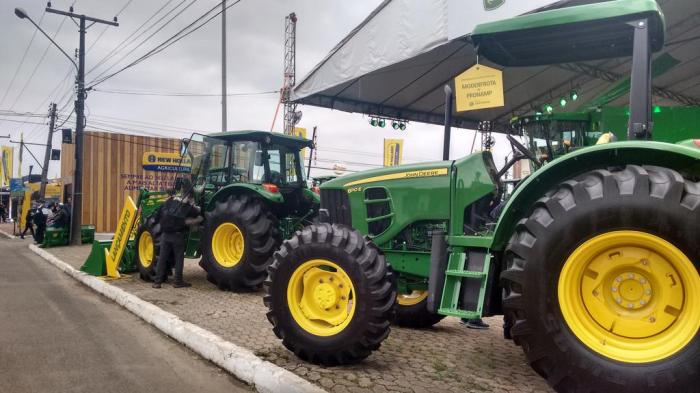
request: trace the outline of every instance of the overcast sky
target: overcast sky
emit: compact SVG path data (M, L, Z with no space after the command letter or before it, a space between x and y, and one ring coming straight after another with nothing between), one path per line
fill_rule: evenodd
M301 80L326 54L379 4L382 0L328 1L300 0L244 0L227 11L228 93L261 93L279 90L282 84L284 17L292 11L297 13L297 81ZM70 20L55 14L44 13L45 0L0 0L0 99L0 110L47 114L50 100L57 102L64 118L73 109L70 93L74 76L69 61L40 34L36 35L13 83L12 79L36 29L27 21L18 19L13 13L14 7L22 7L50 35L72 56L78 43L78 29ZM442 149L442 127L411 123L405 132L371 127L363 115L305 106L300 127L318 127L318 166L330 167L336 162L346 163L348 169L359 170L381 165L383 138L405 138L404 162L440 160ZM126 95L94 90L87 99L88 131L97 127L133 133L143 131L152 134L181 138L193 131L216 132L221 128L221 97L175 97ZM216 18L206 26L167 49L101 84L97 90L131 90L159 92L221 93L221 19ZM151 31L86 76L88 83L113 64L116 71L172 35L219 2L215 0L75 0L75 12L109 20L127 4L119 16L120 27L93 26L88 30L86 67L88 71L165 4L168 10L182 3L166 20L192 2L191 6L153 37L136 49L137 44L156 29ZM277 94L228 97L228 129L270 129L278 99ZM13 140L19 140L21 131L28 142L45 143L48 127L46 118L0 117L8 120L0 121L0 136L11 135ZM474 131L453 130L452 157L464 156L469 150ZM53 8L66 11L73 0L53 0ZM58 177L60 168L57 162L52 162L49 177ZM27 174L32 159L25 154L23 174ZM32 150L39 160L43 159L43 148L34 146ZM281 108L274 131L282 131ZM502 163L502 152L498 149L497 162ZM65 126L76 127L72 118ZM329 173L318 169L311 175ZM24 120L43 124L20 124ZM60 147L59 134L53 147ZM7 139L0 139L0 144L7 145Z

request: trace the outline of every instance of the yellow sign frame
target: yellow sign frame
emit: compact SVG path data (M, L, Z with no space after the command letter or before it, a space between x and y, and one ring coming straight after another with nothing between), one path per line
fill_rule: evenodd
M137 207L133 200L130 196L126 196L125 203L119 218L117 227L112 244L109 249L105 249L105 259L107 276L111 278L120 278L118 267L130 237L136 218Z

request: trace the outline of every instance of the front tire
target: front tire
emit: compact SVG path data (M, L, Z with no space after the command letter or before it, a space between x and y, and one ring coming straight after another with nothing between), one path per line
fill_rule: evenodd
M561 184L538 201L527 218L519 222L505 253L506 268L501 277L504 290L503 304L507 319L513 322L511 333L515 342L522 346L532 367L558 391L567 392L652 391L663 392L689 392L695 389L700 378L700 276L698 270L700 253L700 183L685 179L676 171L658 167L630 165L623 169L593 171Z
M145 281L152 281L156 278L157 271L158 253L159 255L161 236L161 227L155 218L155 214L153 214L142 224L137 231L135 253L140 278Z
M290 239L285 241L274 255L268 278L263 285L266 291L264 302L268 309L267 318L272 323L274 332L282 341L283 345L303 360L318 364L331 366L358 362L377 350L390 331L390 318L396 295L393 276L384 257L373 243L356 230L342 225L319 224L309 226L298 232Z
M271 261L270 257L281 241L276 218L260 200L245 195L228 197L225 201L217 201L214 210L207 213L202 242L203 253L200 265L207 273L207 279L221 290L248 290L257 289L265 278L267 267Z

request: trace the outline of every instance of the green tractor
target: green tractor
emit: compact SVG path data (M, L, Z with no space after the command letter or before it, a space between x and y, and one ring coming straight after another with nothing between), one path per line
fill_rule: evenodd
M312 148L312 142L302 138L261 131L239 131L206 135L194 134L182 143L182 163L177 168L181 173L190 170L196 204L206 213L202 227L192 228L187 235L186 258L201 258L200 265L207 273L207 279L222 290L241 290L258 288L264 279L271 256L283 239L289 237L296 230L312 222L319 209L319 196L307 187L300 155L302 148ZM148 209L141 209L140 225L136 237L136 259L141 279L149 281L154 279L161 231L155 212L165 199L164 193L153 193L151 200L145 199Z
M515 136L536 137L522 124L507 132L514 156L500 171L487 150L459 159L386 168L347 175L321 185L320 220L283 242L268 270L265 301L274 331L286 347L303 360L325 365L348 364L366 358L388 337L391 320L428 327L447 315L466 319L504 314L504 335L522 347L531 366L557 391L573 392L648 391L679 392L696 391L700 375L700 139L673 143L652 141L650 56L663 46L664 19L655 1L620 0L545 11L478 26L471 37L480 54L502 66L527 66L592 60L632 55L629 140L590 146L593 140L569 147L541 162L537 143L521 144ZM504 173L518 160L529 160L536 169L504 199Z

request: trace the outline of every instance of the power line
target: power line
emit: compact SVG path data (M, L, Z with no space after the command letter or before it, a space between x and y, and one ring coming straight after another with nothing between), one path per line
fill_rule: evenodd
M35 29L29 42L27 46L19 63L18 64L13 76L5 92L0 100L0 105L3 104L17 77L25 61L30 48L38 32L38 29ZM38 24L40 27L45 15L46 11L44 10L38 22Z
M175 43L198 30L224 11L241 2L243 0L238 0L222 9L197 26L186 32L184 32L209 15L214 10L218 9L221 3L218 4L198 18L190 24L142 56L119 70L98 80L94 80L90 84L91 88L107 80L132 67L158 53L159 53Z
M112 94L132 95L149 96L183 97L221 97L221 93L199 93L177 92L167 92L147 91L129 90L107 89L100 89L94 88L93 91ZM238 93L230 93L225 95L233 97L238 96L244 97L262 95L279 94L279 92L275 90L271 91Z
M10 108L12 109L17 103L23 95L29 85L33 79L37 71L43 62L47 54L49 49L53 45L50 41L46 47L41 57L31 73L29 77L25 83L20 91L19 95L18 95L13 103ZM66 17L64 17L59 25L57 29L51 38L54 41L56 37L61 30L66 21Z
M11 119L4 118L0 118L0 121L4 121L18 123L27 124L31 124L46 125L47 123L34 122L28 121L23 121Z
M160 19L153 24L147 29L134 39L125 46L124 45L128 41L140 30L162 11L165 8L175 0L168 0L157 10L144 22L128 36L118 44L109 52L92 67L86 72L86 75L91 74L90 73L110 59L118 54L142 35L153 27L169 13L165 15ZM182 0L173 10L186 1L187 0Z
M190 7L198 0L193 0L171 18L164 23L156 30L138 44L118 60L95 77L93 81L103 76L123 60L139 48L156 34L159 32ZM155 23L141 33L131 41L129 45L125 46L124 49L134 42L144 34L157 25L158 23L169 15L188 0L183 0L169 11L158 19Z

